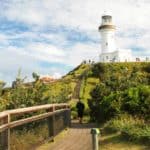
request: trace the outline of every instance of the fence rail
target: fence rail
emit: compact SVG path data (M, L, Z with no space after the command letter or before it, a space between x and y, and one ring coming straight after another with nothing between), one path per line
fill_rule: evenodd
M49 137L54 138L54 136L60 132L63 129L70 126L70 121L71 123L70 116L70 109L68 104L64 103L62 104L51 104L36 106L24 108L22 108L11 110L5 111L0 113L0 145L2 150L10 150L10 141L11 143L10 134L10 129L18 126L33 122L43 119L47 118L48 122ZM57 124L56 120L56 116L59 115L60 113L63 117L63 124L60 130L58 131L56 131ZM36 114L32 114L32 116L26 118L14 120L11 119L15 116L21 116L29 113L36 112L40 112L38 111L43 111L41 112Z

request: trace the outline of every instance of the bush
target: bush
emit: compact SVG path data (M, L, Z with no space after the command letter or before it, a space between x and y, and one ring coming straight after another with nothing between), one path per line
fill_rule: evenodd
M109 130L108 129L113 131L117 131L121 132L122 136L127 138L132 141L135 141L140 142L138 141L145 142L150 142L150 125L146 124L144 120L142 119L136 118L138 117L133 117L129 115L122 115L120 116L115 118L109 121L105 124L105 130Z
M136 115L143 116L147 119L149 118L150 110L150 86L141 85L141 86L130 88L124 92L124 96L123 97L124 100L122 105L123 109L124 110L131 114Z
M77 119L78 117L77 111L71 111L71 119Z
M93 74L93 77L99 77L100 81L99 85L95 85L95 87L90 93L91 97L88 102L90 110L90 115L93 121L99 121L103 122L108 120L122 113L126 112L132 115L137 115L146 119L149 120L150 118L149 113L150 115L150 95L149 76L148 72L144 71L143 72L143 68L149 66L150 64L150 63L98 63L93 66L92 70Z

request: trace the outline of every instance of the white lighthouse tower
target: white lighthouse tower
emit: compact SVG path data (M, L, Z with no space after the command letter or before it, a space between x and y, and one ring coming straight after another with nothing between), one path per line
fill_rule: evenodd
M112 16L108 15L104 15L106 16L102 16L102 23L100 27L99 26L99 30L101 34L101 42L102 40L101 45L102 53L106 53L113 52L115 49L116 51L115 38L115 29L116 31L115 27L112 22Z
M129 49L122 50L117 48L116 45L115 34L116 28L112 21L112 16L110 15L103 15L102 18L102 22L99 28L99 31L101 35L101 47L100 62L127 62L132 61L132 57L131 50Z

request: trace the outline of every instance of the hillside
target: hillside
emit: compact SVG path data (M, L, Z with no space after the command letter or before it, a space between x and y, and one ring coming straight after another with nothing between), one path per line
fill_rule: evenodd
M96 85L104 81L108 83L108 89L111 85L114 88L118 87L124 89L130 88L131 80L134 87L139 84L149 85L150 81L150 63L144 63L140 62L142 63L105 63L89 64L83 63L78 66L67 74L62 79L55 82L47 85L43 84L38 81L38 82L33 83L33 86L28 87L24 86L19 86L19 88L14 89L6 91L5 93L1 93L1 106L1 110L12 108L29 106L33 105L58 102L63 102L71 100L74 101L78 100L79 98L83 100L88 108L87 101L87 100L91 98L90 92L96 87ZM21 97L26 94L25 99ZM10 102L13 106L8 105ZM40 98L38 97L36 96L40 96ZM111 89L114 90L116 89Z
M72 85L73 85L72 87L73 91L72 95L72 99L78 99L80 98L85 101L89 98L90 98L89 92L90 92L95 85L99 82L98 78L92 77L89 76L90 72L91 72L92 64L82 64L80 65L76 68L70 72L65 76L64 76L63 80L69 80Z
M76 69L72 71L67 75L63 78L71 80L69 81L74 83L76 86L80 86L73 91L78 93L78 97L84 102L86 106L85 115L90 116L90 120L104 124L101 130L104 132L108 132L108 135L119 133L119 143L121 143L121 137L132 143L136 142L140 145L146 145L149 147L148 143L150 143L150 81L150 63L139 63L99 63L95 64L81 65ZM73 117L76 117L75 104L74 97L72 97L72 113ZM102 135L105 137L106 134Z
M149 81L150 63L145 63L140 62L142 63L107 63L87 64L82 64L78 66L78 67L71 71L65 76L63 77L62 81L68 81L72 86L72 99L78 99L79 97L85 101L90 98L90 92L96 85L104 80L108 79L112 81L112 84L116 82L117 86L121 86L121 82L126 82L126 80L129 84L131 80L134 80L135 86L137 81L138 84L138 79L140 83L141 82L144 80L146 80L148 81L142 84L149 84Z
M107 63L85 64L81 64L62 78L50 84L44 84L37 79L31 86L26 86L26 84L20 84L14 88L4 91L0 88L0 111L8 109L22 108L25 107L50 103L60 103L65 102L70 103L71 106L72 118L77 118L77 113L75 105L78 99L81 99L84 103L86 107L84 115L84 121L93 121L99 123L101 126L101 130L102 134L100 139L102 144L103 149L108 149L112 146L104 142L108 140L108 141L113 143L113 147L128 147L128 143L124 143L127 141L136 149L138 147L148 147L146 143L150 143L150 75L150 63L139 63ZM37 138L35 134L30 132L30 139ZM133 144L137 141L140 146ZM16 133L12 136L16 139ZM26 137L24 133L22 137ZM44 132L40 128L39 132L40 131ZM124 137L125 141L121 139ZM114 138L109 138L113 136ZM46 133L48 131L44 131ZM117 144L115 143L117 140Z

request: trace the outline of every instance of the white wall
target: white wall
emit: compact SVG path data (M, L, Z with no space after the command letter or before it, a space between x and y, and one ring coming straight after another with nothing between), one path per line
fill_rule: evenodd
M115 51L116 49L115 34L115 30L113 29L104 29L100 31L101 35L101 45L102 53L107 53Z
M121 49L110 53L102 53L100 56L100 62L129 62L133 61L132 54L131 55L131 50L127 49L126 51L126 49L122 50Z

